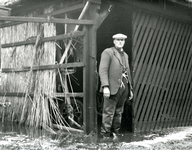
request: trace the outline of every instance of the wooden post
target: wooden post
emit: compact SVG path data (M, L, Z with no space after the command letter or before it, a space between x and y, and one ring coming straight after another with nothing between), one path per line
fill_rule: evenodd
M2 71L1 60L1 42L0 43L0 87L1 85L1 75ZM1 40L1 39L0 37L0 42Z
M92 25L94 26L85 26L84 29L85 33L84 40L84 46L83 57L85 65L83 73L83 78L84 84L83 82L84 100L84 130L85 134L96 133L97 133L97 121L96 102L96 95L97 85L97 81L96 54L96 25ZM85 16L88 19L92 18L95 21L98 16L97 12L99 5L97 4L91 3L90 7Z

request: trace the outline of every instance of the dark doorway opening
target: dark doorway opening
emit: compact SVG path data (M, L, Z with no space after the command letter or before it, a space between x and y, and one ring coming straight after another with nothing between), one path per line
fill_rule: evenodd
M127 35L126 44L125 42L124 51L128 54L129 58L129 62L131 70L132 70L132 59L133 61L132 52L132 13L128 8L119 6L116 5L112 10L108 16L101 25L97 31L97 65L99 68L100 59L102 51L105 49L113 46L113 43L112 36L117 33L122 33L126 35ZM122 124L121 128L122 132L133 132L133 118L132 101L128 101L125 103L125 107L122 120ZM101 124L101 115L99 115L98 118L98 123L99 131ZM99 88L100 84L99 82L98 90L99 92Z

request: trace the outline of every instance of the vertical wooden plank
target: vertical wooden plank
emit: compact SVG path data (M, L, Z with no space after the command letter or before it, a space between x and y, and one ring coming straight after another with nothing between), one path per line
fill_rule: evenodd
M161 36L160 43L163 43L162 47L158 46L159 44L155 44L157 45L156 49L157 48L160 53L159 58L153 56L156 60L154 60L154 62L157 62L157 66L155 65L154 64L153 69L155 72L154 77L154 81L151 81L156 85L151 93L152 92L151 100L153 100L155 101L152 108L151 113L149 117L149 120L153 122L154 122L153 124L149 125L149 127L148 128L153 130L154 129L156 124L155 123L156 119L161 105L162 99L160 97L163 93L164 89L163 88L161 84L160 86L160 81L164 80L163 73L163 69L164 64L161 60L165 58L164 57L167 51L167 46L170 40L170 33L172 30L173 24L174 23L169 20L165 19L164 18L164 22L166 22L166 24L165 28L161 28L163 35ZM164 61L165 63L165 60Z
M174 127L178 125L179 120L178 116L180 115L178 114L183 112L179 111L183 107L185 100L180 96L183 95L181 87L182 83L183 68L184 60L187 52L184 50L182 49L185 49L187 39L186 38L188 37L187 32L188 34L190 33L188 29L189 29L189 25L185 24L184 25L184 31L181 38L181 41L178 48L180 50L180 54L178 54L179 56L178 61L175 61L176 64L177 62L177 67L176 69L178 73L178 77L177 78L175 87L174 87L176 91L175 98L176 101L177 99L177 104L175 109L172 109L171 115L174 119L175 118L176 123L171 123L169 127Z
M149 20L149 16L146 17L146 18L142 17L143 20L143 18L145 19L145 23L144 21L143 25L140 30L141 30L139 34L141 36L139 36L137 41L134 43L137 43L136 46L133 51L135 51L133 52L137 51L137 54L135 55L136 57L134 63L134 77L133 81L134 79L135 89L135 95L137 95L137 91L138 85L137 87L138 83L137 85L138 75L139 73L136 71L140 71L141 65L138 65L140 61L140 56L142 52L143 45L145 44L145 40L144 42L143 37L148 35L149 34L145 34L145 31L147 27ZM137 102L136 105L137 107ZM135 38L134 40L136 40ZM149 28L148 29L149 31Z
M136 59L138 58L138 55L136 56L138 49L138 44L139 46L141 41L142 43L142 36L144 36L144 29L142 29L146 27L147 20L146 22L145 17L146 17L145 14L143 14L139 13L140 16L141 14L141 17L138 23L138 25L136 24L132 25L134 26L138 26L136 31L135 32L133 40L134 41L132 42L136 44L133 44L133 49L134 61L135 62L137 62L137 60L134 59ZM138 110L136 109L135 108L140 100L141 99L135 98L133 98L137 100L134 103L134 110L137 110L137 111L134 112L134 117L135 115L135 113L138 113ZM137 89L136 91L137 87L136 89L135 84L136 86L135 82L134 80L134 88L135 87L134 91L134 95L137 95ZM134 74L135 77L135 66L136 66L135 64L133 68ZM134 118L134 122L135 120L136 122L138 121ZM136 128L136 123L135 126Z
M142 76L140 76L141 67L143 63L142 61L141 63L141 59L142 59L145 57L141 54L146 54L143 52L143 48L146 43L145 42L147 41L145 41L149 33L150 26L149 23L150 19L150 15L146 15L145 21L143 25L139 34L138 41L137 39L137 44L134 50L134 51L138 52L136 54L136 56L134 64L134 72L135 70L134 81L134 82L137 87L138 78ZM136 87L135 88L136 90Z
M160 85L159 87L159 82L158 77L162 77L160 75L161 66L160 68L160 63L159 61L163 58L168 40L167 30L168 32L170 25L170 21L165 19L161 20L163 21L164 26L161 27L160 32L158 35L158 38L155 44L154 50L155 49L157 49L157 52L152 53L152 55L149 64L153 64L150 69L149 72L150 72L149 76L150 76L151 85L149 88L149 89L148 93L152 93L150 94L152 95L148 94L148 95L147 98L149 102L150 100L149 106L148 106L146 115L144 119L146 121L153 122L156 120L152 120L152 117L157 110L158 112L157 105L158 107L157 103L162 100L158 99L158 96L155 98L154 98L157 93L156 94L157 89L161 89ZM153 129L154 125L154 122L153 124L149 123L147 126L146 130ZM154 61L153 59L154 57Z
M1 69L1 42L0 43L0 71ZM0 72L0 87L1 85L1 70ZM1 37L0 40L1 41Z
M186 88L186 95L187 93L186 100L190 101L187 103L187 105L186 112L183 119L184 125L188 125L187 120L190 119L191 110L192 104L192 97L191 92L192 94L191 90L192 92L192 85L191 87L192 78L191 73L192 75L192 43L190 42L189 43L189 59L190 57L189 61L190 59L189 65L187 72L188 79L186 81L186 85L187 83L186 87L190 87L188 91L187 90ZM190 37L190 40L191 42L192 38L192 34Z
M188 73L186 73L190 71L186 71L186 68L184 68L183 71L183 79L181 85L181 92L180 96L182 99L184 104L181 107L178 113L178 115L179 115L177 119L181 120L180 121L178 125L176 126L181 126L185 125L184 117L187 116L188 111L187 110L188 106L190 106L190 101L192 100L188 99L187 98L188 91L190 94L189 85L187 81L191 78L190 77L192 72ZM187 60L188 63L191 60L189 59L190 57L188 54L190 54L186 52L186 55L189 57L185 59Z
M160 78L160 83L159 85L163 88L161 89L166 89L166 91L162 93L162 91L158 90L158 93L161 93L159 99L163 100L163 101L158 103L158 105L160 109L159 111L155 111L154 120L155 118L156 122L155 129L161 128L161 119L164 119L164 116L162 116L163 111L166 106L167 101L164 97L167 92L168 92L168 87L167 89L168 84L170 71L168 69L168 64L170 63L173 51L172 45L176 43L175 42L176 36L175 37L176 30L178 26L178 23L176 23L173 21L171 21L171 27L173 24L173 30L168 30L168 34L170 34L170 36L168 44L166 48L166 53L165 53L163 61L161 66L164 68L163 71L162 76L160 76L164 78ZM157 98L156 96L155 98Z
M95 76L95 62L96 64L95 57L93 51L95 50L94 45L94 41L92 41L93 39L94 38L89 35L93 32L87 27L85 27L86 35L85 33L85 38L84 47L86 44L86 48L84 48L85 65L84 70L83 77L84 83L83 87L84 91L84 104L83 102L84 108L84 129L86 134L88 134L91 132L97 132L96 128L97 126L95 110L96 106L96 90L95 83L97 82ZM91 45L92 43L93 45ZM92 57L94 58L91 58Z
M134 39L136 40L132 40L135 41L137 40L135 39L137 39L139 34L138 33L140 32L140 28L143 26L141 26L143 21L145 20L143 19L142 18L141 12L134 12L133 15L133 23L132 21L133 27L133 35L134 33L133 39ZM133 48L135 45L135 43L133 43ZM140 22L142 23L139 23Z
M192 117L191 113L192 115L192 108L191 110L192 104L192 95L191 91L192 89L191 82L188 87L189 89L187 95L187 100L191 101L190 102L186 112L187 112L184 119L185 126L187 126L191 125L190 121L192 120L191 116ZM192 79L190 75L190 83Z
M181 61L180 61L183 55L182 51L183 52L185 52L181 50L180 47L183 43L183 38L184 40L183 33L185 29L185 24L182 24L182 28L181 28L182 30L178 36L179 36L178 42L176 43L178 43L174 49L175 49L176 56L174 61L173 62L174 77L175 79L172 84L172 89L171 87L172 91L170 96L172 103L171 105L170 103L169 112L169 120L167 124L166 122L166 127L174 127L172 126L176 124L175 119L176 121L176 119L174 115L174 113L178 113L175 111L177 110L179 105L181 101L180 100L176 98L178 91L179 93L178 89L179 73L179 69Z
M97 133L97 123L96 104L96 94L97 86L96 88L97 79L96 60L96 27L95 25L93 26L85 26L84 28L85 32L84 41L84 58L85 66L83 72L83 76L84 84L83 82L84 100L83 104L84 106L84 130L85 134L93 133ZM85 16L86 19L96 19L98 14L97 13L98 5L96 4L91 3L90 7Z
M165 19L164 25L168 28L163 28L161 40L157 41L154 40L155 36L156 31L152 32L147 28L151 27L150 20L151 15L144 15L145 21L144 19L143 25L144 26L140 25L140 30L137 24L140 21L139 17L136 19L133 25L135 26L134 31L134 36L138 38L134 38L134 45L133 49L134 55L134 71L135 97L134 110L135 122L137 130L147 130L152 128L155 129L166 127L178 126L185 116L186 120L190 120L192 116L189 111L192 104L188 98L191 98L192 94L190 94L191 86L191 80L190 76L191 72L186 71L186 64L191 56L187 57L186 51L186 47L187 41L190 41L188 37L191 31L186 23L180 23L176 21ZM153 51L149 48L154 46L154 41L159 47ZM151 122L156 122L156 124L150 125ZM188 111L183 112L184 109L188 109ZM158 29L158 25L154 28ZM183 83L189 80L186 84ZM150 27L145 28L146 25ZM151 60L152 56L155 58ZM182 97L183 94L186 97Z
M147 121L151 122L151 120L148 120L149 113L151 110L152 103L156 100L152 99L150 99L152 92L152 91L154 88L154 86L159 86L152 83L152 82L157 73L155 70L155 69L159 68L156 65L159 57L159 53L162 54L163 54L163 50L162 50L164 38L166 34L165 29L165 21L163 21L162 28L163 30L160 31L158 35L159 36L158 40L156 40L155 46L152 51L150 59L147 66L147 72L144 76L148 78L146 83L148 84L145 86L145 90L147 94L144 108L142 114L143 114L141 118L143 118L144 122L148 122ZM146 130L148 125L147 123L146 126L141 130ZM158 44L158 48L157 46ZM162 40L159 40L160 39Z
M148 89L151 85L151 81L150 76L154 73L149 71L152 65L151 63L147 63L151 61L152 59L151 55L155 50L149 47L153 45L150 44L154 44L154 39L157 37L154 37L154 29L157 27L158 23L158 19L156 17L152 16L151 16L150 20L150 24L148 26L152 27L151 28L150 32L149 30L149 35L146 40L146 44L143 49L143 56L140 61L143 62L144 65L142 65L147 67L142 67L143 72L142 76L143 76L141 83L142 81L145 85L146 83L144 90L144 95L140 95L143 97L143 96L146 97L149 95L151 94L149 92L148 94ZM151 109L148 106L149 101L148 101L147 97L143 106L140 105L141 108L142 106L142 112L140 116L140 122L141 120L145 122L148 120L145 120L146 115L145 114L147 109ZM141 129L142 130L144 130L147 124L143 125Z
M142 33L143 31L144 35L140 40L142 41L137 41L141 43L140 47L137 48L139 48L135 62L141 62L138 64L142 64L138 66L137 67L135 70L135 78L137 78L137 79L137 81L134 81L135 85L135 95L136 95L135 99L140 100L140 105L138 107L140 108L135 108L137 111L135 115L135 121L139 121L139 117L141 112L142 112L142 106L144 102L144 95L141 94L144 94L142 91L145 85L143 83L140 88L142 88L138 91L139 84L137 84L138 80L140 80L136 77L139 75L137 74L140 74L140 76L138 77L142 78L144 77L143 74L144 73L139 71L141 70L143 71L144 70L139 67L146 67L146 65L143 65L143 60L146 54L146 48L143 52L143 47L145 46L146 40L149 35L150 27L151 29L150 21L150 17L148 14L147 17L145 21L144 25L141 31ZM137 126L136 124L136 128L140 128ZM142 100L141 98L142 95ZM139 72L141 73L137 73ZM136 92L140 92L138 93ZM144 55L141 55L142 54Z
M176 91L177 89L175 87L177 81L178 75L177 68L178 66L177 65L179 57L180 59L179 55L179 51L178 47L181 41L182 36L180 35L183 33L184 29L183 27L184 27L182 23L180 23L181 30L180 28L176 31L178 31L177 36L177 41L174 47L174 51L173 55L172 60L169 66L169 69L171 69L171 82L170 82L171 84L169 88L169 95L168 93L166 98L165 96L166 99L170 101L168 110L164 112L169 116L165 119L164 126L165 128L169 126L170 126L170 121L173 121L174 119L171 113L171 111L175 109L176 107L177 102L174 97L175 97ZM166 123L167 122L169 123Z
M145 44L143 40L143 37L146 36L145 33L145 31L147 27L149 20L149 16L144 14L143 12L141 19L142 20L138 22L138 27L134 35L133 39L133 43L136 43L132 46L134 46L133 48L133 52L134 56L137 56L134 58L134 80L133 78L135 85L137 81L135 79L137 79L137 68L139 71L138 67L139 69L138 65L141 53L142 53L142 46Z
M171 99L171 95L173 91L172 92L174 85L174 83L176 79L176 77L173 65L174 61L174 60L176 57L175 46L176 48L179 42L180 38L181 37L175 36L174 41L173 39L173 43L171 47L171 48L173 52L170 58L171 59L169 65L168 63L168 68L171 72L172 73L168 76L169 80L167 88L168 90L165 96L165 98L167 102L165 106L165 110L164 108L163 113L162 115L164 116L166 115L167 116L164 120L163 116L161 120L162 121L163 125L163 127L166 127L166 121L169 121L169 116L170 108L173 102L173 99ZM176 32L176 35L179 35L181 31L181 23L179 23L179 27L178 25Z
M0 43L0 70L1 68L1 42ZM1 71L0 73L0 79L1 77ZM0 80L0 86L1 84L1 78ZM0 40L1 41L1 37Z
M181 60L182 62L182 64L180 74L182 74L182 76L179 80L181 88L178 90L177 94L178 94L180 98L179 99L182 99L181 103L179 108L180 110L180 112L176 113L180 116L181 110L181 109L185 107L183 106L184 107L180 106L185 104L182 103L185 103L186 104L185 100L186 101L184 97L182 98L182 95L185 93L183 92L184 88L183 89L184 84L183 83L186 78L185 77L186 73L185 72L182 68L184 67L184 68L186 67L185 62L186 59L187 61L188 52L184 49L186 49L187 45L187 43L189 40L190 31L189 33L188 31L188 35L186 37L188 38L184 39L186 38L183 38L184 42L183 46L182 44L180 48L183 49L185 50L183 50L182 50L184 54L184 58L183 59L185 60ZM178 121L180 120L175 120ZM177 99L179 98L175 98Z
M186 126L191 126L192 124L191 122L192 118L192 111L191 106L192 108L192 101L191 103L192 99L192 91L191 93L192 89L191 83L189 87L187 99L191 102L190 103L187 115L186 116L186 121L185 122ZM192 80L191 78L190 82Z
M191 59L190 49L189 47L191 43L192 39L192 35L191 31L192 26L190 26L188 34L189 34L189 38L190 39L186 40L187 46L185 48L186 52L185 50L186 55L185 53L186 57L182 60L184 61L183 66L184 66L183 71L182 83L182 87L181 92L183 94L179 96L184 98L185 103L182 109L180 109L180 113L179 111L181 121L178 126L182 126L185 125L184 117L187 116L188 108L190 105L190 101L192 100L188 99L187 100L188 88L188 81L190 81L191 72L192 70L188 68L187 67L189 63L190 65ZM188 69L190 70L187 70Z

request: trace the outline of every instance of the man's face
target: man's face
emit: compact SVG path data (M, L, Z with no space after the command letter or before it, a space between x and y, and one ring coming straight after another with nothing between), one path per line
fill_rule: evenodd
M125 43L125 39L114 39L114 44L116 48L123 48L123 47Z

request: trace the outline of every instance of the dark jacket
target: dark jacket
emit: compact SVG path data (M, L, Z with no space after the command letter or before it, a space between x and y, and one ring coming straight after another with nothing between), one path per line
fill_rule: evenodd
M100 92L102 92L102 87L107 86L109 87L111 95L112 95L116 94L121 84L122 73L123 71L123 65L122 60L120 54L116 48L112 47L104 50L101 55L101 59L99 69L99 73L101 84ZM128 80L130 84L131 86L132 84L132 81L130 71L129 63L128 59L128 55L124 52L125 60L126 65L128 74ZM132 90L132 85L131 87Z

